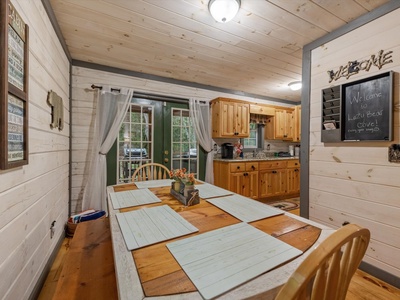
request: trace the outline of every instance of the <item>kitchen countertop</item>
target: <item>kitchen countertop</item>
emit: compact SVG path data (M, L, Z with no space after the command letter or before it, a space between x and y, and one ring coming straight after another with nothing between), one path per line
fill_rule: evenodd
M240 162L257 161L261 161L280 160L297 160L300 158L298 157L278 157L273 156L269 157L265 157L261 158L254 157L244 158L226 159L218 158L214 158L214 161L231 162Z

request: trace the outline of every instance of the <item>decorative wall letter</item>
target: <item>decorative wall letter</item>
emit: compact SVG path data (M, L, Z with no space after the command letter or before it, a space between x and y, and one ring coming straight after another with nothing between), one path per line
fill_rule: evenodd
M329 83L335 80L335 81L342 77L346 77L347 80L352 75L356 74L361 70L370 71L371 66L375 66L381 69L383 65L393 62L392 55L393 51L389 51L384 54L384 50L380 50L377 55L373 54L369 59L361 61L362 62L354 61L350 61L345 65L340 67L336 72L332 70L327 71L329 78L330 78Z

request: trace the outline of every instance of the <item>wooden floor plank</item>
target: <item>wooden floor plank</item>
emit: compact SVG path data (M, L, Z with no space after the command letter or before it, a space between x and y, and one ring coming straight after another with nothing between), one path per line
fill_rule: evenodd
M82 299L118 299L117 292L112 249L110 228L108 219L105 218L81 223L78 225L65 258L63 266L53 299L61 300Z

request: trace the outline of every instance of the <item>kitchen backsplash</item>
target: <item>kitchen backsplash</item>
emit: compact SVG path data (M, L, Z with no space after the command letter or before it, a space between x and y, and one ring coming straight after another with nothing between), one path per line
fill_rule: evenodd
M276 140L264 140L264 148L260 154L258 150L258 155L273 156L275 152L289 152L289 146L291 145L293 146L300 145L300 143L296 143ZM214 144L214 157L217 158L221 158L220 145L227 142L234 144L237 140L238 139L219 139L215 140L216 144ZM245 149L244 153L244 157L253 157L254 153L253 150L249 149Z

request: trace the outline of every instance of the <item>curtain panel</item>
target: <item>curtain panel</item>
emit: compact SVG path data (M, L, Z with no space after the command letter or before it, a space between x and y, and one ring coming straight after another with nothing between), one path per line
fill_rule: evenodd
M205 173L205 181L212 184L214 180L213 171L213 143L211 127L211 113L209 104L210 103L194 99L189 99L189 107L191 119L192 120L198 142L207 153Z
M104 210L108 214L106 189L107 179L106 155L112 146L116 139L122 122L133 94L133 90L129 89L121 89L117 92L109 87L103 86L102 90L97 90L95 95L97 104L94 128L94 135L92 145L92 153L89 171L88 179L84 189L82 205L82 210L91 209Z

